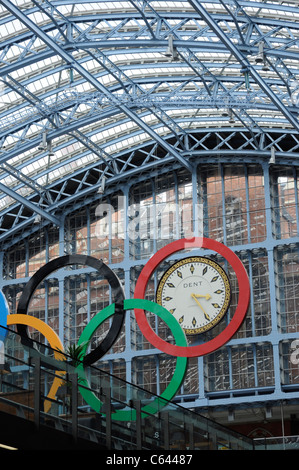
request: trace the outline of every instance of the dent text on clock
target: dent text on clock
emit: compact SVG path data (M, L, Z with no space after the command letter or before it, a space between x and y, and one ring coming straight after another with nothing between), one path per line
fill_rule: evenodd
M192 281L194 282L184 283L183 282L183 286L184 288L191 287L197 287L202 285L202 281Z

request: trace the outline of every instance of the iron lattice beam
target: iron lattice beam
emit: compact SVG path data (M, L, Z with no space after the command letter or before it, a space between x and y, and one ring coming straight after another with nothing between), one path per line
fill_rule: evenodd
M190 3L203 20L206 22L220 40L234 56L239 61L244 73L248 72L276 107L286 118L297 132L299 132L299 124L297 119L282 102L271 89L265 81L247 59L239 49L229 38L206 10L201 3L196 0L189 0Z
M268 18L255 12L251 17L246 12L252 3L240 0L215 0L219 7L214 11L207 1L200 2L205 10L209 10L215 28L219 27L225 34L226 42L195 12L190 2L182 0L186 7L182 11L155 9L149 0L130 1L130 5L124 12L100 10L101 0L94 12L82 11L80 15L67 6L76 2L45 1L41 3L33 0L34 6L25 6L1 17L0 26L22 16L26 29L5 39L0 45L0 73L8 95L12 89L20 98L1 113L0 162L3 171L0 181L4 185L9 162L21 155L21 159L10 167L10 173L17 181L12 194L28 187L28 200L53 214L96 190L103 176L107 177L108 188L155 168L164 168L167 164L191 169L197 158L213 158L221 151L222 155L238 158L271 157L271 146L277 151L277 159L295 162L298 157L298 133L295 125L299 108L293 105L289 80L296 80L298 54L295 47L299 24L291 20L295 7L254 1L256 8L274 11ZM21 170L48 156L46 152L37 153L40 135L44 130L55 143L55 151L64 154L64 158L53 159L30 178ZM6 221L13 216L13 229L31 219L26 211L19 210L17 202L0 211ZM252 65L261 40L265 42L267 59L272 68L271 74L260 76L261 65ZM96 92L63 92L67 89L66 70L75 70L75 89L85 84ZM34 73L9 75L30 64L51 58L51 65ZM238 73L246 62L257 75L251 75L249 87L244 87L244 77ZM178 60L165 56L171 35ZM43 22L29 23L29 17L37 12L43 16ZM158 75L155 69L161 66L170 71L169 76ZM291 143L289 153L282 155L287 134ZM273 16L279 10L289 13L288 20ZM79 144L80 151L65 155L72 144ZM52 85L45 89L36 85L48 78ZM231 112L233 123L221 113L224 107ZM82 156L87 160L81 168L75 164ZM3 227L3 236L8 237L9 220ZM231 138L239 135L241 144L236 146ZM55 182L51 180L51 172L57 171L59 175ZM147 53L155 55L151 61L143 60ZM114 77L104 88L100 85L109 77ZM46 181L44 191L35 181ZM75 168L72 174L63 170L67 166ZM45 42L45 48L38 49L39 39ZM134 63L135 55L142 55L142 61ZM87 65L89 61L94 62L91 74ZM217 136L218 142L211 146L209 142ZM134 141L134 146L125 144L126 139ZM107 130L111 134L108 139L102 138ZM232 43L235 47L236 56L229 48ZM134 59L123 59L128 52ZM259 76L266 88L260 87ZM85 113L81 114L81 105L85 106Z
M100 91L114 101L116 107L117 107L150 136L160 144L162 148L172 153L173 157L179 161L182 165L190 171L192 171L192 167L186 159L175 149L166 142L144 122L138 117L139 116L126 106L118 101L116 97L112 95L108 90L85 69L67 52L61 47L51 38L46 34L32 21L8 0L3 0L2 5L25 25L29 29L33 32L49 47L71 67L75 70L85 79L93 85L96 90Z
M21 204L29 208L33 213L37 213L37 214L53 223L53 224L58 226L61 224L61 220L55 216L49 211L48 210L44 210L39 206L36 204L31 202L29 199L25 198L9 188L4 185L5 184L0 183L0 191L1 191L17 201Z

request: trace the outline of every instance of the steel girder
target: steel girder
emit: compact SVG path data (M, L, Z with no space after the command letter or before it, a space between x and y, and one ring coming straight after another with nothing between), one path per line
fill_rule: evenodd
M298 163L298 57L299 26L296 2L289 1L287 6L273 3L249 2L235 0L208 2L187 1L158 4L149 0L128 1L124 3L110 2L37 1L30 8L18 1L3 0L0 26L8 32L2 36L0 46L0 97L3 101L0 112L0 182L2 191L0 215L2 221L0 240L30 224L37 212L50 223L59 224L59 216L66 207L95 192L104 176L107 181L107 187L124 182L135 175L144 175L156 166L165 172L170 164L191 171L198 157L210 159L220 154L237 158L271 157L271 146L276 150L277 161ZM42 149L42 138L47 145Z

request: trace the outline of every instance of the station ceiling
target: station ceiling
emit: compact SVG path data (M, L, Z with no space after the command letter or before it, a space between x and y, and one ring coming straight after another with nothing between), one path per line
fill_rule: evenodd
M238 161L275 158L276 163L297 163L299 155L299 12L297 0L244 1L240 0L200 0L165 1L145 0L113 1L31 0L0 0L0 244L32 226L38 217L41 224L61 225L66 211L99 197L98 189L105 187L105 193L113 192L117 186L146 178L155 171L163 172L173 168L183 168L191 173L197 163L220 158Z

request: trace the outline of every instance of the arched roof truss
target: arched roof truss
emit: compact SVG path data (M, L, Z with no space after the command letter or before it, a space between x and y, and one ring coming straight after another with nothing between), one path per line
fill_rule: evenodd
M0 8L0 242L31 226L37 214L45 224L60 225L67 210L86 198L98 198L97 191L105 179L107 191L113 191L116 185L144 177L155 169L166 171L170 166L191 171L198 162L218 156L238 159L262 157L269 160L275 150L276 162L297 162L299 143L299 12L296 0L283 1L199 0L167 1L138 0L120 1L96 1L1 0Z

